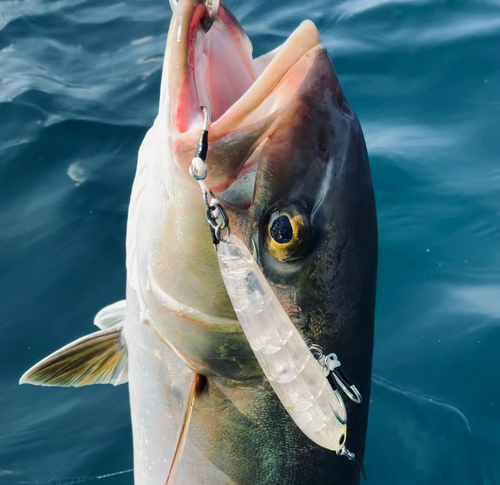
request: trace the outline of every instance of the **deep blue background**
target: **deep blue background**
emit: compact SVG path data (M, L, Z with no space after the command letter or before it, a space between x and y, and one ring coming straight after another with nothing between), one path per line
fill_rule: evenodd
M228 0L228 4L249 34L257 56L281 44L303 18L315 21L335 64L343 89L362 122L370 155L379 214L380 253L373 391L365 464L369 484L500 484L500 2L496 0L352 0L338 1ZM132 484L132 448L127 389L104 386L65 389L18 386L18 378L29 366L70 341L92 331L92 317L102 306L124 297L126 214L138 148L157 111L163 53L170 16L168 1L132 0L117 4L108 0L0 1L0 484L84 483L99 480L106 484Z

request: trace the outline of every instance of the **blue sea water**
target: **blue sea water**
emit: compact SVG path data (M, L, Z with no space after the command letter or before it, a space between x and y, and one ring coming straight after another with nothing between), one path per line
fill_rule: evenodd
M251 38L257 55L280 45L304 18L314 20L335 64L342 86L363 126L371 160L379 221L380 249L373 387L365 464L369 485L500 484L500 1L494 0L256 0L227 2ZM70 389L17 386L20 375L35 362L74 339L92 331L92 316L103 306L124 297L126 215L138 148L157 111L162 61L171 12L167 0L52 0L0 1L0 484L132 483L132 447L127 388L104 386Z

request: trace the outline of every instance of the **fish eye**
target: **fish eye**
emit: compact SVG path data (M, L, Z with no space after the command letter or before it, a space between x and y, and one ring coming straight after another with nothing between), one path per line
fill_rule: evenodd
M309 217L304 207L299 204L294 204L287 207L276 210L272 213L267 224L266 233L266 244L269 251L275 258L281 261L288 261L298 257L304 248L309 237L310 230Z

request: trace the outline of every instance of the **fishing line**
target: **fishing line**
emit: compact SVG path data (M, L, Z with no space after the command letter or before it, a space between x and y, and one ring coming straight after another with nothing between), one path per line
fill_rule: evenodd
M54 478L49 480L45 482L40 482L36 481L34 482L40 485L72 485L77 484L84 483L96 480L100 480L131 473L135 470L133 469L128 469L126 470L114 472L107 474L88 477L58 478ZM20 482L23 483L32 483L31 481L29 482Z

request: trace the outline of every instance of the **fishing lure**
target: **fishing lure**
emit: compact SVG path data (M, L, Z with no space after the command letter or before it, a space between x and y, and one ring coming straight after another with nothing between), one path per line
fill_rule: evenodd
M240 239L231 235L227 243L219 245L217 251L221 273L236 314L249 343L268 380L287 411L298 426L308 437L320 446L340 452L345 444L347 416L345 406L339 394L334 392L326 377L323 369L311 352L277 299L253 257Z
M208 168L206 163L209 115L208 109L203 107L204 122L196 154L190 168L190 174L199 183L205 200L207 221L210 225L224 283L236 314L245 335L265 375L283 405L302 432L317 444L354 460L354 455L345 448L347 425L347 414L344 402L337 388L336 382L353 401L362 402L358 391L340 370L340 363L335 354L324 355L320 346L305 342L280 304L257 263L245 245L237 236L231 235L226 212L204 181ZM225 239L221 233L226 232Z

